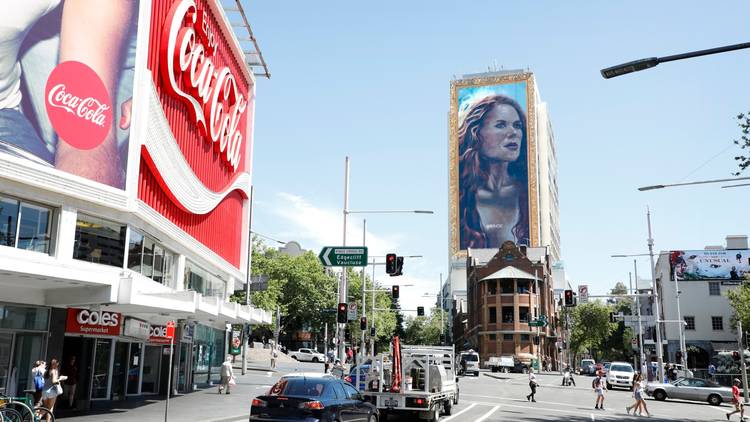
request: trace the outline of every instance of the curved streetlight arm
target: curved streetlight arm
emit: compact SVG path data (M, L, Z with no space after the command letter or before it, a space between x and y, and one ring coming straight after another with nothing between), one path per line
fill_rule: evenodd
M669 187L673 187L693 185L726 182L731 182L743 180L750 180L750 177L738 177L740 178L721 179L717 179L701 181L687 182L683 183L667 184L663 184L650 186L640 187L637 189L640 191L646 191L650 190L661 189Z
M708 49L673 55L661 57L651 57L620 64L600 70L602 76L606 79L644 70L654 67L661 63L691 58L750 48L750 43L742 43Z

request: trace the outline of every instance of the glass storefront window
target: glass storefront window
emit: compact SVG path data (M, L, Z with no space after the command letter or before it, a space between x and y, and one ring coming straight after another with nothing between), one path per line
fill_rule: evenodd
M140 371L141 365L141 358L143 343L130 343L130 353L127 380L127 395L134 395L139 393L140 379L141 375Z
M124 254L126 226L96 217L82 214L79 214L76 225L74 252L74 258L80 260L118 267L123 267L124 261Z
M0 245L14 247L16 239L17 218L19 207L19 203L18 201L7 198L0 197Z
M0 328L9 329L32 330L46 331L48 328L48 322L49 308L40 308L5 305L0 304Z
M0 245L5 246L45 253L49 253L51 236L50 229L52 212L50 208L32 204L6 197L0 197Z
M190 261L186 261L185 268L185 290L193 290L207 297L217 297L224 298L226 291L226 283L222 280L203 269Z
M128 268L156 281L167 286L173 287L173 276L174 254L167 250L154 239L131 228L130 233Z
M107 393L109 378L110 357L112 341L108 339L97 339L95 349L94 368L92 382L91 399L107 399Z

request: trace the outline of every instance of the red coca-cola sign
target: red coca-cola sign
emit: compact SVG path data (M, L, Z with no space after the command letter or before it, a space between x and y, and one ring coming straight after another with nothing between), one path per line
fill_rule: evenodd
M137 197L235 267L240 268L241 260L246 254L242 251L248 205L250 155L252 148L252 125L254 109L254 80L246 65L244 54L217 0L152 0L148 64L163 112L174 140L166 139L159 142L173 142L177 148L150 148L147 142L142 149ZM164 155L167 150L183 155L170 160Z
M120 313L98 310L94 310L69 308L67 312L66 327L66 333L96 335L120 336L122 324L123 319Z

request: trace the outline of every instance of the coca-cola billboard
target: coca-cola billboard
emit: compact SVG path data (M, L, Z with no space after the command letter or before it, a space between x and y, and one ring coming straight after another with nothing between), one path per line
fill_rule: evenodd
M6 0L2 3L7 13L0 14L0 43L3 53L0 61L0 153L51 167L118 188L124 188L127 164L131 122L137 21L139 1L103 2L94 9L79 2Z
M159 149L151 150L148 145L142 149L138 189L139 198L234 266L240 268L243 239L243 217L247 214L249 183L249 167L252 144L252 114L254 110L254 80L247 68L242 51L217 2L208 0L154 0L152 4L148 59L148 65L164 115L182 158L167 163ZM189 176L176 179L168 173L178 171ZM195 193L185 200L185 191Z

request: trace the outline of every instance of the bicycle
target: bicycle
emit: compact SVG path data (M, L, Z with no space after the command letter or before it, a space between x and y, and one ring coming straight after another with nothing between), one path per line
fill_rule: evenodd
M32 422L47 422L48 418L50 422L55 422L54 414L47 408L42 406L34 406L32 398L27 394L33 394L33 391L26 391L27 397L10 397L0 393L0 412L3 412L1 422Z

